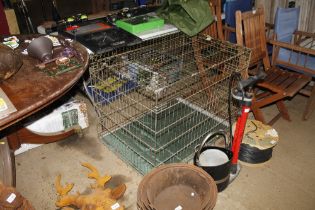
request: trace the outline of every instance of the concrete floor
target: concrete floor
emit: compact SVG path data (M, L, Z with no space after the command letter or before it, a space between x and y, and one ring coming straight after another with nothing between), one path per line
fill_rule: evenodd
M288 107L292 118L292 122L288 122L281 119L274 125L280 136L280 141L274 150L272 160L262 165L253 167L243 166L239 176L225 191L219 194L215 210L230 210L241 209L252 210L256 209L289 210L315 209L315 139L314 135L315 129L315 112L308 121L301 121L302 112L305 106L306 98L297 95L293 100L287 102ZM88 162L93 164L102 172L113 176L113 183L126 183L127 189L125 196L120 202L124 204L128 210L136 210L136 200L137 186L142 177L131 167L127 165L116 156L99 141L97 135L97 120L93 109L89 104L89 117L90 127L84 131L83 136L71 138L61 142L44 145L19 155L16 158L17 180L17 189L32 202L37 210L51 210L56 209L54 204L57 197L54 186L54 181L57 174L62 174L62 182L74 182L75 186L72 192L84 192L91 182L86 177L87 169L80 166L80 162ZM267 115L274 113L276 108L273 106L267 109Z

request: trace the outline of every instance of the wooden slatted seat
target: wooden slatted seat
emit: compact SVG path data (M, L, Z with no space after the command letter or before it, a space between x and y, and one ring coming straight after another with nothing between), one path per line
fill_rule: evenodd
M239 11L236 12L236 25L237 43L252 49L251 67L261 62L262 62L267 75L265 79L257 85L260 89L259 94L256 94L253 100L252 110L256 119L264 123L267 123L263 115L262 108L275 102L280 113L272 119L268 124L272 124L282 116L286 120L290 121L290 117L287 109L283 101L288 97L292 97L300 91L305 86L311 81L311 77L303 74L288 71L275 67L276 66L271 67L267 51L265 29L265 21L263 8L259 8L256 10L242 13Z

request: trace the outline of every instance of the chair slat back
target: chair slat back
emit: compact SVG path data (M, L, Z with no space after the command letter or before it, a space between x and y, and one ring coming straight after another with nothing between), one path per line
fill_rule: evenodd
M209 35L214 38L222 40L224 40L223 30L222 23L222 19L221 14L222 16L221 7L221 0L209 0L209 6L212 13L215 17L215 21L212 23L201 32L202 34Z
M236 24L235 13L238 9L239 10L242 12L251 11L252 9L252 0L236 0L232 1L227 1L225 4L225 24L230 27L235 28ZM233 43L236 43L236 34L232 32L232 33L229 34L228 40Z
M265 25L265 21L263 8L259 8L256 10L250 11L242 13L241 11L236 11L236 30L237 44L248 47L252 50L250 65L251 66L257 65L262 59L266 71L270 68L270 63L267 51L266 42Z

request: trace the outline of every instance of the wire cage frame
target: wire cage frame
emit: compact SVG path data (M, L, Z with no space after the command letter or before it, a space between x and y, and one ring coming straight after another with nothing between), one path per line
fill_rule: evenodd
M204 36L190 37L182 33L178 33L149 41L133 46L107 53L92 55L89 71L90 75L90 80L87 86L87 91L91 98L99 117L99 137L107 146L143 175L155 167L165 163L180 162L188 161L195 152L195 148L209 132L219 129L229 129L228 101L229 91L229 84L234 73L240 73L242 77L246 77L250 56L250 49ZM236 114L237 108L232 104L232 112Z

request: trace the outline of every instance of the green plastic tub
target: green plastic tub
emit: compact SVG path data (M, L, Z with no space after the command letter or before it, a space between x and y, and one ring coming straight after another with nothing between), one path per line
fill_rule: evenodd
M152 16L146 15L140 15L142 16L138 16L126 19L116 21L116 26L117 26L135 35L144 31L145 31L161 27L164 25L164 20L160 18Z

